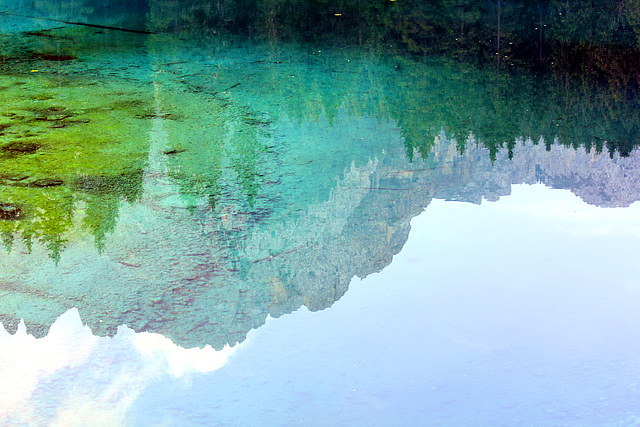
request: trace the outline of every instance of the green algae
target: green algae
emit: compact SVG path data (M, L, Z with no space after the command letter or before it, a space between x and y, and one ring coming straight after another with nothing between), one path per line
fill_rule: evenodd
M22 239L28 249L37 241L45 245L54 259L58 259L73 229L81 229L94 235L99 249L106 234L113 230L121 200L133 201L140 197L142 189L142 174L148 158L150 121L138 118L152 107L152 93L129 84L48 76L35 72L23 75L0 75L0 85L5 88L0 94L0 203L3 207L0 217L0 233L6 248L10 250L16 237ZM83 210L85 217L81 222L75 219L78 210Z
M19 237L29 249L36 241L48 247L51 257L58 260L68 240L79 231L92 233L98 251L103 250L105 237L114 230L121 201L134 202L142 195L142 176L149 160L149 131L154 120L160 120L167 137L166 146L161 147L161 161L180 188L182 203L190 209L200 204L204 197L212 208L228 183L229 173L245 194L244 204L252 204L259 191L260 161L266 149L262 141L263 127L269 123L222 97L209 94L194 93L159 74L153 86L141 87L138 77L127 73L138 66L130 66L117 73L96 67L91 58L110 40L109 51L123 52L137 44L136 37L123 39L96 35L83 29L61 29L33 35L12 45L0 66L0 101L5 101L0 108L0 202L20 208L20 219L0 220L0 233L6 248L10 250Z
M163 151L168 173L180 185L181 196L188 208L193 208L203 197L213 209L222 191L229 191L230 187L237 185L244 194L244 199L236 202L251 205L259 191L258 178L261 174L260 168L263 157L267 150L261 129L254 124L259 121L255 117L247 116L250 112L222 98L198 94L188 94L168 88L158 93L157 99L163 109L172 113L162 113L163 127L167 134L168 146ZM234 183L224 179L223 175L232 175ZM189 111L189 118L183 116L182 111Z

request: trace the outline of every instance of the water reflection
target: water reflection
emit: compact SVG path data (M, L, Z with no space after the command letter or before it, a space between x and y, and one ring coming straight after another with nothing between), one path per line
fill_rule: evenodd
M0 123L0 227L6 249L0 256L4 294L0 297L0 321L13 333L23 317L29 332L42 337L60 314L75 306L95 334L115 335L120 324L136 330L162 333L184 347L211 345L217 349L243 340L249 330L262 324L268 315L279 316L305 305L313 311L329 307L345 293L352 277L380 271L405 244L412 219L436 198L477 203L507 195L513 183L541 183L570 190L597 206L627 206L638 199L637 104L626 101L635 94L633 85L586 85L583 81L465 66L438 59L417 60L402 55L381 55L382 46L338 47L334 45L260 43L209 33L144 34L38 21L38 31L12 28L11 41L3 44L1 67L3 110Z
M576 425L584 421L633 423L637 417L637 253L639 188L637 22L629 2L582 2L579 10L567 2L388 2L208 1L68 2L0 0L0 233L6 250L0 251L0 366L3 384L0 422L71 424L99 418L110 424L195 424L264 425L305 421L322 425L403 424L494 425Z

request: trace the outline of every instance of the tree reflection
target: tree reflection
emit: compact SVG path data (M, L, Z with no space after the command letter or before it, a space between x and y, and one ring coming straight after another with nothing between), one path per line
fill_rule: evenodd
M241 44L229 47L227 38L199 32L190 39L169 35L153 35L147 41L160 90L154 95L129 83L97 84L97 79L45 78L45 71L60 73L60 64L52 68L43 59L22 55L16 47L8 47L3 61L6 109L0 121L3 198L6 207L1 224L7 249L18 234L29 249L36 240L48 247L53 258L59 259L69 233L78 226L94 235L97 248L102 250L105 237L114 229L120 203L139 200L148 152L147 132L154 117L161 120L170 138L162 156L189 209L195 209L204 197L212 210L222 215L218 202L237 183L243 197L231 197L256 219L273 210L273 203L267 203L270 178L264 175L278 155L273 133L281 120L294 120L300 127L326 120L329 128L343 112L350 118L371 117L381 122L393 121L398 127L409 160L430 159L441 130L455 137L457 152L463 154L470 142L485 147L492 161L504 147L512 158L517 139L550 146L556 143L571 147L626 156L637 146L638 112L636 99L638 84L634 76L617 74L570 76L570 70L560 74L533 74L476 67L439 57L417 61L404 55L381 55L382 47L373 45L362 48L316 48L306 43L258 43L250 54ZM367 141L353 134L349 150L342 153L318 153L329 167L315 170L317 187L301 190L293 202L301 212L310 203L326 199L343 167L353 161L361 166L391 141ZM18 39L17 45L29 51L47 51L46 45L90 34L86 29L48 31L48 37ZM73 52L82 60L86 52L104 42L102 34L85 37L86 45L75 43ZM120 36L120 55L137 52L139 40L133 43ZM26 80L10 74L15 70L43 69ZM64 62L65 74L81 69L81 61ZM190 56L185 56L184 43L190 43Z

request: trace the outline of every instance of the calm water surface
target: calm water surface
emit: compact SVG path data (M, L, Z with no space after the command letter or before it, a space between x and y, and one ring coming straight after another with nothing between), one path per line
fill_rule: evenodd
M2 15L0 21L0 232L4 246L0 254L0 423L10 425L245 425L640 426L640 266L640 175L637 137L638 105L632 88L590 84L573 79L466 65L432 57L410 58L366 46L262 42L203 32L143 34Z

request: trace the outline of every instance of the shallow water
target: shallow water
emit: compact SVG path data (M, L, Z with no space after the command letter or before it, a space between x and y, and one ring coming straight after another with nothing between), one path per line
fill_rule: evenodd
M638 269L640 154L636 148L638 107L628 99L631 88L589 84L581 80L472 66L435 57L413 58L367 46L258 41L203 31L142 34L0 15L3 32L0 47L0 229L5 247L0 253L0 294L2 402L0 420L7 424L110 425L635 425L638 421L637 329Z

